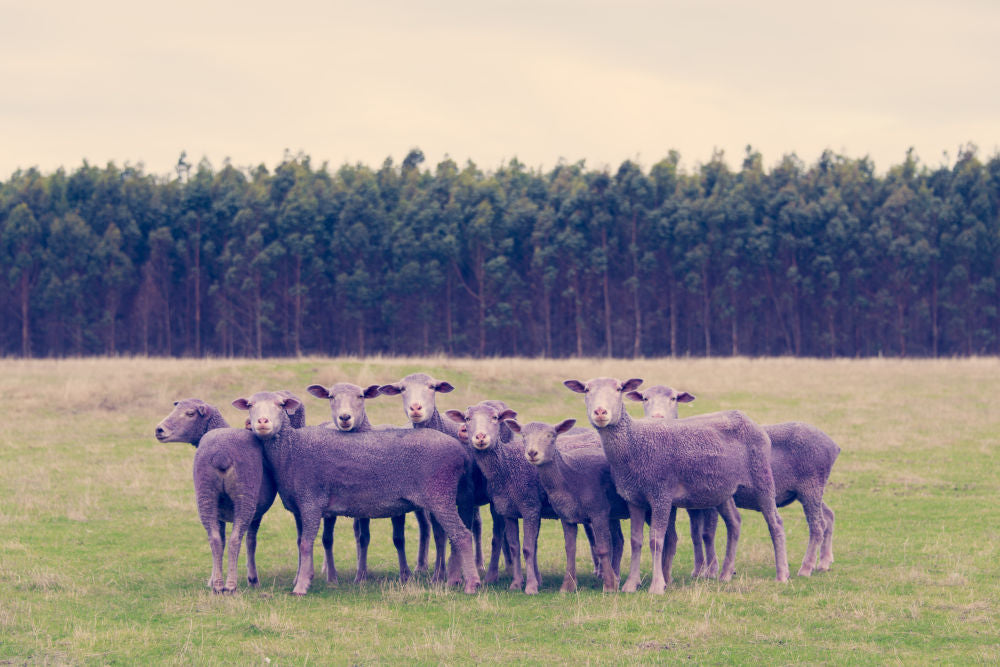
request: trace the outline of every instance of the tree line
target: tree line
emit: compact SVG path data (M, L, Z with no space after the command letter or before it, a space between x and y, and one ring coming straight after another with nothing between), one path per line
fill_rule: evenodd
M8 288L0 292L0 352L6 356L51 357L89 355L248 356L327 354L638 357L675 355L924 356L1000 354L1000 155L983 162L972 145L962 147L953 166L925 167L910 150L903 161L878 176L871 161L825 152L810 166L790 154L768 171L759 152L748 147L737 171L719 153L691 170L683 169L676 151L646 169L629 160L612 170L562 162L549 171L531 170L515 159L491 171L445 159L431 168L416 148L398 165L388 158L378 169L361 164L316 168L307 155L288 155L274 170L178 161L176 175L154 176L135 166L89 165L42 175L37 169L19 170L0 185L0 250Z

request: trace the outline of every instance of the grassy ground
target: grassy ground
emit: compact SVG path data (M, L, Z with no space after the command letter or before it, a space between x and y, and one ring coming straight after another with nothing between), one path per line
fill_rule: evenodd
M0 663L328 664L513 662L537 664L671 662L722 663L1000 663L1000 523L997 519L1000 360L928 361L699 360L601 361L314 359L286 361L194 361L130 360L0 361L0 387L5 407L0 439ZM370 565L376 577L362 588L349 583L355 569L350 521L337 524L336 554L343 583L334 589L318 578L304 600L289 596L296 561L293 520L278 502L264 519L257 556L263 587L230 596L213 596L205 586L211 565L208 545L196 514L190 475L191 446L155 443L151 430L178 398L198 397L217 404L234 424L243 417L228 405L234 398L262 389L290 388L306 400L310 425L324 420L327 405L303 392L313 382L385 383L421 369L453 383L458 391L440 397L439 406L462 408L486 397L506 400L527 420L584 419L582 398L561 387L562 378L637 377L691 391L698 399L682 409L682 416L738 406L761 423L803 419L826 430L843 448L825 497L837 513L833 570L777 585L766 527L758 514L746 512L733 582L692 581L686 517L682 512L674 583L663 597L600 593L588 567L585 544L579 546L580 593L558 594L563 565L562 533L556 522L544 522L539 551L544 590L534 598L505 590L510 577L472 597L424 581L400 587L387 521L374 522ZM807 533L800 505L783 509L792 574L802 559ZM373 422L404 422L399 398L383 397L368 403ZM410 522L411 561L415 561L415 522ZM647 585L651 567L647 548L642 564Z

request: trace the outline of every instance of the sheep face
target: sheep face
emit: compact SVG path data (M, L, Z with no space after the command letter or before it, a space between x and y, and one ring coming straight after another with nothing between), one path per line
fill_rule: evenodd
M351 431L365 421L365 400L379 396L379 385L373 385L365 388L349 383L338 383L328 388L318 385L312 385L306 389L311 394L319 398L328 399L330 404L332 419L338 430L346 432Z
M456 410L447 411L446 416L453 421L463 424L466 430L465 437L467 442L477 450L484 451L499 442L500 426L503 420L516 418L516 413L512 410L507 409L499 411L495 406L483 403L474 406L470 406L464 414Z
M687 403L692 401L696 398L688 392L678 392L671 388L663 385L654 385L641 392L637 391L626 392L626 397L634 401L642 401L645 418L678 419L678 403Z
M174 410L156 426L154 434L158 442L182 442L197 443L207 430L207 423L211 417L212 409L207 403L197 399L186 399L174 403Z
M554 426L540 422L533 422L521 427L515 422L507 421L508 425L516 432L520 433L524 441L525 451L525 458L534 465L541 466L552 462L555 454L557 436L571 429L576 423L576 419L567 419Z
M239 409L249 411L250 415L251 428L256 436L262 439L266 439L275 436L289 422L288 416L295 412L301 405L297 399L276 392L259 392L248 398L240 398L233 401L233 406Z
M585 395L585 401L588 418L595 428L600 429L617 424L624 412L623 401L623 394L637 389L641 384L643 380L635 378L622 382L613 378L603 377L589 380L585 383L575 380L564 380L564 385L571 390Z
M408 420L415 424L419 424L429 421L436 411L435 392L447 393L453 391L454 387L446 381L438 381L424 373L410 374L396 383L381 386L379 390L382 394L393 395L402 394L404 412Z

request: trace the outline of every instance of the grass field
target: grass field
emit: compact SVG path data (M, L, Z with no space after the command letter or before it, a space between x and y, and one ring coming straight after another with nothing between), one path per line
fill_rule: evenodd
M278 361L128 360L0 361L4 427L0 432L0 664L142 664L580 663L1000 663L1000 463L998 459L1000 361L993 359L925 361L871 360L720 360L584 361L310 358ZM289 595L296 564L294 522L278 501L263 521L257 552L262 588L247 589L244 572L237 596L213 596L206 587L211 555L195 509L191 478L193 447L155 442L152 429L179 398L199 397L218 405L233 424L243 416L228 405L235 398L262 389L289 388L305 399L310 425L325 420L327 405L303 391L312 382L386 383L421 369L458 388L439 398L439 408L461 408L485 398L503 398L526 420L585 419L582 398L561 387L563 378L639 377L690 391L698 397L680 416L738 407L760 423L805 420L825 429L843 449L827 487L826 501L837 513L834 568L809 578L795 577L808 534L799 504L783 508L792 578L788 584L775 583L770 543L760 514L744 511L736 575L730 583L690 579L692 555L684 512L678 517L680 540L672 584L665 595L603 595L590 572L585 544L578 548L581 591L568 596L558 592L563 570L562 532L556 522L545 521L539 543L543 593L533 597L505 590L510 577L472 597L419 580L399 586L387 520L374 522L369 566L376 576L362 588L353 584L354 548L350 520L337 523L336 553L342 584L332 589L318 576L305 599ZM404 423L399 398L382 397L367 404L373 423ZM415 563L416 525L410 520L410 559ZM644 586L652 574L647 548L643 560Z

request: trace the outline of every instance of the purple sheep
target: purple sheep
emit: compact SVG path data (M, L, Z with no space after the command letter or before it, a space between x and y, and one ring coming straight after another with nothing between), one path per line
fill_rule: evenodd
M449 563L449 583L459 583L464 576L466 593L475 593L480 583L472 548L472 538L459 515L458 506L471 507L471 493L465 476L467 455L460 443L435 431L406 429L344 433L323 427L289 428L288 414L298 408L299 402L274 393L260 392L249 397L235 400L233 406L249 412L254 434L263 444L265 458L271 467L283 501L295 518L298 535L299 562L292 594L305 595L313 577L313 545L323 516L338 515L368 518L392 517L421 508L427 510L452 542L452 557Z
M306 391L312 395L329 401L333 420L319 425L345 432L366 432L375 428L368 419L364 400L379 397L379 384L365 388L349 383L338 383L328 388L318 385L310 385ZM358 566L354 583L361 583L367 579L367 553L370 540L370 520L366 518L356 518L353 523L356 545ZM392 518L392 540L397 552L401 581L406 582L412 574L408 565L405 550L405 515ZM335 517L331 517L324 522L322 541L324 548L324 559L323 572L327 574L328 581L336 581L336 571L332 552ZM427 546L429 531L429 523L423 511L417 511L416 515L420 532L417 572L427 570Z
M762 511L773 542L777 581L787 581L788 570L784 533L774 502L774 483L769 463L770 439L764 431L741 412L729 411L680 420L632 420L623 407L623 394L638 388L643 380L633 379L622 382L612 378L597 378L588 381L566 380L563 384L573 391L584 394L588 418L598 430L618 493L629 503L632 533L632 559L629 576L622 589L628 592L636 590L640 579L639 566L644 518L648 509L651 515L651 548L653 559L653 576L650 593L663 594L669 575L669 563L663 563L673 547L664 552L664 541L675 506L697 509L717 507L730 531L721 577L725 580L732 577L739 526L733 496L741 484L752 492Z
M606 457L601 449L599 438L595 432L559 437L573 430L575 419L567 419L554 426L539 422L532 422L523 426L513 420L507 420L507 426L522 436L524 443L524 457L537 468L539 481L546 494L548 502L562 521L566 555L566 573L560 591L571 592L576 590L576 557L577 523L592 528L595 539L595 552L600 563L604 592L617 592L619 568L623 547L623 537L619 520L629 516L627 503L617 494Z
M233 592L237 589L236 575L239 552L245 532L247 541L247 580L250 586L259 586L255 559L256 537L262 518L274 501L276 488L273 478L263 465L263 454L257 439L245 429L230 428L218 409L199 399L186 399L174 403L174 410L155 427L155 437L160 442L187 442L197 447L193 467L194 485L200 519L207 533L212 553L213 565L209 583L214 593ZM226 582L222 581L222 560L225 547L225 522L234 523L228 546L229 555Z
M459 426L453 422L443 419L436 406L436 393L449 393L455 389L448 381L439 381L424 373L415 373L407 376L397 382L381 386L380 392L387 395L401 395L405 415L414 428L428 428L439 431L459 440L467 446L461 439ZM475 538L476 562L478 567L483 568L483 557L481 543L481 519L478 507L489 503L493 522L493 533L491 543L491 555L484 581L489 584L497 581L499 574L499 559L502 552L509 572L513 558L519 558L516 550L511 550L506 540L503 518L495 510L486 491L486 482L470 455L468 469L473 484L477 508L473 515L471 528Z
M808 546L798 576L810 576L814 568L819 571L828 570L833 562L832 539L835 513L823 500L825 486L840 449L828 435L812 425L800 422L787 422L762 426L772 441L770 462L775 486L777 507L784 507L797 499L802 505L809 529ZM695 576L711 576L718 565L715 559L714 536L717 516L712 509L691 511L691 531L695 555ZM669 387L658 385L639 391L631 392L626 397L643 402L645 417L677 419L677 401L690 402L695 397L685 391L679 394ZM740 508L758 510L753 497L744 486L740 486L735 496L736 505ZM702 544L706 553L702 557Z

